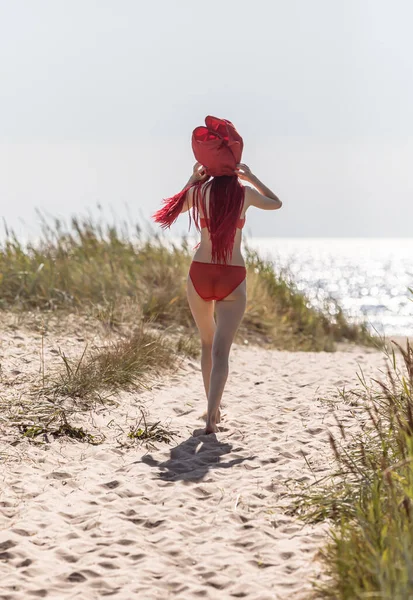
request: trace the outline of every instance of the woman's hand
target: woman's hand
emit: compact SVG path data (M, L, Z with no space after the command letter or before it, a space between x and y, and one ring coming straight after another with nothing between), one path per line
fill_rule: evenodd
M196 162L193 168L193 173L190 179L194 182L199 182L199 181L203 182L209 179L209 175L207 174L207 170L201 163L197 162Z
M247 181L251 183L254 176L249 167L243 163L240 163L236 165L235 173L241 180Z

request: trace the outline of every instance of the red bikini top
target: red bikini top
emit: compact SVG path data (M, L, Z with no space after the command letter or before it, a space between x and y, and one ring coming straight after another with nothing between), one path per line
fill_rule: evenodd
M245 218L243 219L239 218L237 224L237 228L242 229L244 226L245 222ZM204 217L200 217L200 224L201 228L203 228L207 227L207 221Z

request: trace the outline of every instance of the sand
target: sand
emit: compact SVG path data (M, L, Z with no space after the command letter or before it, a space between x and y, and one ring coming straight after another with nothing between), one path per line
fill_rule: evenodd
M206 405L198 360L184 359L177 371L159 380L152 388L139 393L121 393L118 405L102 406L80 418L87 429L104 431L107 439L99 446L59 439L31 445L0 421L1 498L0 503L0 599L38 598L91 600L106 597L128 600L137 597L146 599L239 598L262 600L305 600L311 590L311 581L321 575L317 554L326 539L329 523L309 525L287 514L297 482L310 483L328 473L334 467L327 432L337 433L335 415L341 420L348 431L356 430L363 416L361 408L341 401L337 390L358 386L357 371L376 376L385 363L382 352L353 346L333 353L271 351L245 345L234 345L231 356L230 375L224 395L222 428L216 435L196 436L203 424ZM0 396L21 395L38 375L41 350L41 334L24 328L3 328L0 355L2 374ZM140 404L144 403L151 423L159 420L178 434L174 442L149 448L126 438L131 425L136 424ZM45 367L50 368L57 360L56 349L62 345L68 353L79 354L89 333L83 331L49 333L44 340Z

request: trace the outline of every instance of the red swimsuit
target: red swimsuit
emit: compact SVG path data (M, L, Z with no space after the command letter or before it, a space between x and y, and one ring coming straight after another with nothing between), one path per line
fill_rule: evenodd
M193 260L190 267L189 274L194 287L198 294L206 301L218 300L222 300L226 297L238 287L246 277L246 269L244 266L207 263ZM238 229L242 229L245 223L245 219L239 219L237 225ZM207 227L205 218L200 218L200 224L201 228Z

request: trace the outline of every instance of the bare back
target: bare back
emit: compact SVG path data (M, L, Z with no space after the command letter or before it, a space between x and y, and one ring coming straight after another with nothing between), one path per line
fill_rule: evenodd
M212 246L208 230L206 227L201 230L201 239L200 244L193 258L194 260L202 262L212 262ZM245 262L241 252L242 230L237 227L235 236L232 257L228 264L241 266L245 266ZM212 188L209 185L206 191L205 204L207 214L203 215L202 207L200 207L200 216L209 219L210 190ZM247 187L245 187L245 193L243 206L241 211L240 218L244 219L248 207L247 196ZM205 184L201 188L202 192L203 192Z

